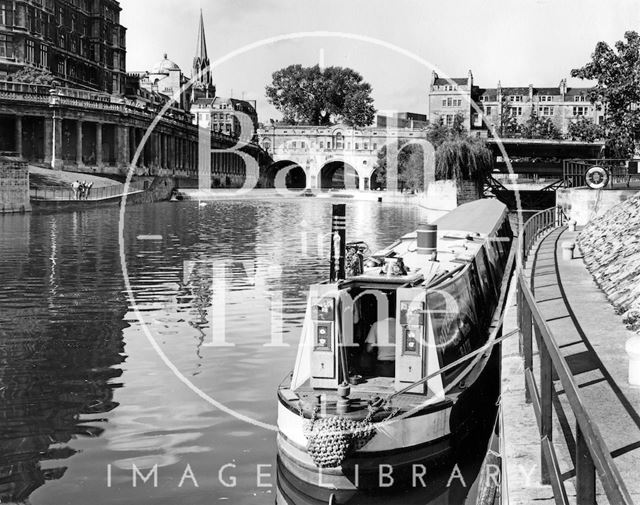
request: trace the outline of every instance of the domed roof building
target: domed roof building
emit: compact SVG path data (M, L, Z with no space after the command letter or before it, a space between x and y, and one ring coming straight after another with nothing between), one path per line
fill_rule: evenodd
M184 110L188 110L191 99L190 91L186 85L189 79L182 72L180 68L176 63L169 59L165 52L163 59L154 65L150 71L142 72L133 72L128 75L132 79L137 79L139 88L154 95L164 97L164 101L176 97L176 105ZM178 98L175 94L179 94Z

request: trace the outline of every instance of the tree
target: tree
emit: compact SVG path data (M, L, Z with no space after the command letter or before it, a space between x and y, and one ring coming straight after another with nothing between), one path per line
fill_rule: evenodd
M455 180L465 180L474 181L479 184L483 181L485 176L492 170L493 164L493 155L482 140L476 138L466 137L461 137L456 139L452 139L445 142L436 150L436 179Z
M317 65L307 68L297 64L278 70L272 74L272 84L265 87L268 100L283 114L285 123L296 124L303 123L317 125L328 125L334 122L344 122L349 125L359 127L370 125L373 121L376 113L371 95L372 88L359 73L350 68L332 67L322 69Z
M491 170L493 166L493 155L482 140L470 137L464 132L454 127L450 128L439 123L429 125L427 132L427 140L436 148L436 179L447 179L452 180L461 179L474 181L479 184ZM422 146L415 144L408 144L408 140L400 139L398 143L398 182L400 187L412 190L420 191L424 189L424 159ZM376 169L376 179L378 184L382 185L386 184L387 158L387 145L379 151Z
M48 69L40 69L32 67L25 67L9 76L12 81L23 83L33 84L54 86L58 84L53 74Z
M606 112L604 125L607 150L610 156L621 157L629 157L633 155L640 139L640 82L640 35L635 31L627 31L624 35L625 40L616 42L614 51L606 42L598 42L589 62L582 67L571 71L572 77L597 81L590 94L591 103L604 107Z
M583 116L576 120L571 122L568 127L568 136L571 140L578 141L591 142L603 138L604 134L604 130L601 126L596 124L589 118Z
M543 118L537 115L533 109L529 118L521 127L520 130L522 137L530 139L560 139L562 136L559 130L550 118Z

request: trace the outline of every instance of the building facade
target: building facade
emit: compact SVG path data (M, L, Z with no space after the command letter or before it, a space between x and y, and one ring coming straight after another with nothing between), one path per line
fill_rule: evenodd
M596 124L601 124L604 118L604 110L589 101L590 87L568 87L566 79L562 79L558 87L536 87L532 84L522 87L503 87L499 81L496 88L482 88L474 84L472 72L465 78L444 79L433 71L428 94L428 113L430 122L440 122L449 126L453 125L456 116L463 118L464 128L472 134L485 137L491 135L493 131L500 133L501 127L505 122L513 119L519 125L525 124L532 115L550 119L562 135L566 135L570 124L582 118L588 118Z
M117 0L0 0L0 79L7 79L10 74L27 67L46 69L53 73L62 85L103 91L119 95L124 91L126 71L126 30L119 22L121 8Z
M184 110L189 110L191 99L191 88L188 86L189 80L183 73L179 66L174 62L168 59L168 55L165 53L163 58L148 71L132 72L127 75L128 83L126 91L127 94L138 94L135 89L145 90L153 96L157 96L162 100L167 101L171 99L175 99L175 106Z
M246 141L250 141L256 138L258 123L257 113L255 107L255 102L230 98L216 97L212 99L201 98L194 102L191 109L195 123L205 128L209 128L213 131L228 135Z

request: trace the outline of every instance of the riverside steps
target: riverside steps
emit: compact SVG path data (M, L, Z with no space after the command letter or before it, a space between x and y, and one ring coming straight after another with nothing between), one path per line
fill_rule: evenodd
M624 344L634 333L627 329L587 269L577 247L573 251L573 259L563 258L563 244L576 241L578 233L570 230L561 209L554 208L537 214L525 223L519 243L521 264L504 321L504 332L520 327L520 340L506 339L502 349L501 447L503 469L502 494L504 504L556 503L587 504L603 503L620 504L640 503L640 390L628 384L629 363Z

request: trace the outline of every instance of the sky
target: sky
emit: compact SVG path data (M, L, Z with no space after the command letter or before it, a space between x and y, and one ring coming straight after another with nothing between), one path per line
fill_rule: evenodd
M571 69L585 65L599 40L614 45L629 30L640 30L640 3L634 0L318 0L121 0L121 22L127 29L127 71L150 70L166 53L189 77L196 46L199 11L203 11L209 55L212 63L222 60L213 70L218 95L256 100L260 122L281 116L266 100L264 90L274 71L294 63L308 65L321 64L354 67L372 87L376 108L380 111L407 111L425 113L428 85L432 70L436 69L441 77L465 77L471 69L476 86L495 87L500 79L502 86L557 86L562 78L577 86L590 84L569 77ZM232 53L262 40L301 32L324 32L326 36L307 36L274 42L228 57ZM354 40L348 36L367 37L376 41ZM421 64L407 53L427 63Z

